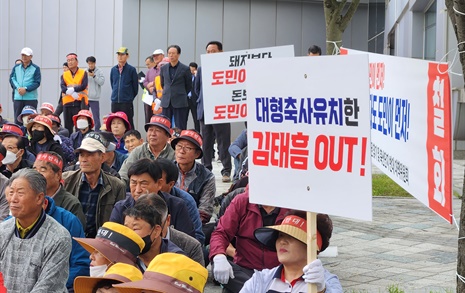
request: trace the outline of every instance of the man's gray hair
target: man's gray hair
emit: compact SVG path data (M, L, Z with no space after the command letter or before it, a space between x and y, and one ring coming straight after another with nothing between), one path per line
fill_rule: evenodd
M46 189L47 183L45 177L37 171L33 169L25 168L14 173L11 177L8 182L8 186L11 187L13 181L17 179L22 178L26 179L27 182L29 182L31 188L36 194L43 193L46 195Z

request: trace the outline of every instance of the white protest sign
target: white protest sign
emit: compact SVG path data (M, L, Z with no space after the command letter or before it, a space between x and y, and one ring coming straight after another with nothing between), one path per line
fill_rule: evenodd
M212 124L234 122L246 121L247 115L247 99L246 82L247 78L246 65L250 60L261 59L269 59L294 56L294 48L292 44L287 46L283 46L235 51L201 55L202 73L202 81L205 124ZM269 68L268 70L273 72L277 75L281 74L280 68Z
M250 182L250 202L328 214L364 220L372 220L372 200L371 167L369 147L370 143L368 65L368 55L332 56L286 58L252 61L247 64L248 80L247 86L249 115L248 120L248 142ZM269 68L280 68L279 74Z
M375 54L369 53L370 70L371 136L371 156L375 165L417 199L452 224L452 154L450 84L447 64L422 60ZM341 54L367 54L360 51L342 49Z

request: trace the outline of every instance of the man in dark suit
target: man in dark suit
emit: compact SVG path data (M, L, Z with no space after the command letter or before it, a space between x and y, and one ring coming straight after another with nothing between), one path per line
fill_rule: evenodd
M171 62L161 68L160 75L161 86L163 87L163 96L161 100L161 106L163 109L163 114L171 120L174 115L175 126L183 130L187 129L187 122L189 109L188 100L188 94L192 88L192 76L189 67L179 62L179 57L181 53L181 48L177 45L172 45L168 47L168 56Z

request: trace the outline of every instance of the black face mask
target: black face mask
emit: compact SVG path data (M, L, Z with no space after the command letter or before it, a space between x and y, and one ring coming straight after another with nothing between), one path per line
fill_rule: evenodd
M151 234L152 234L155 227L154 227L149 234L142 238L143 242L144 240L145 245L143 249L140 254L144 254L148 252L150 249L153 243L153 241L151 239Z
M41 140L45 137L45 131L34 130L33 132L32 130L32 134L31 141L36 142L37 142Z

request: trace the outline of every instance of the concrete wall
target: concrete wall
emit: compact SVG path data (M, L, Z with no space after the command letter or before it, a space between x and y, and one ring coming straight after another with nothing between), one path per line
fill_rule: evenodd
M73 51L78 54L81 67L86 67L85 61L86 57L92 55L97 58L97 64L105 73L107 79L102 91L101 115L110 112L110 93L109 76L110 68L116 64L115 52L119 46L128 46L130 54L129 63L141 70L145 71L145 58L158 48L165 50L169 44L178 44L182 47L181 62L186 63L193 61L200 62L200 55L204 53L206 43L211 40L219 40L223 42L225 50L236 50L269 46L294 44L296 56L305 55L309 45L318 44L325 50L325 25L322 1L238 0L58 0L1 0L0 6L0 93L5 117L12 117L11 89L8 81L10 72L15 60L20 57L20 49L27 46L34 50L33 62L42 67L42 83L39 89L39 103L50 102L56 105L59 97L59 79L66 54ZM346 30L343 37L344 47L367 51L368 19L367 5L365 0L360 6L352 22ZM143 105L137 98L135 123L143 130ZM240 123L234 128L242 128L244 124Z

